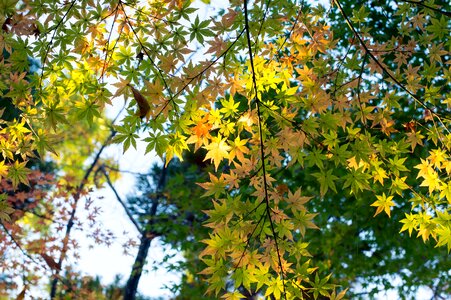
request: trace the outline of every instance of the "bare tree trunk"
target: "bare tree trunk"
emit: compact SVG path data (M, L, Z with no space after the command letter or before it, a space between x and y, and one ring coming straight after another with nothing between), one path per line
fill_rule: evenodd
M137 289L140 278L142 274L143 268L147 258L149 248L154 237L149 237L144 233L141 237L140 242L139 249L134 262L131 273L127 282L124 292L124 300L134 300L136 296Z
M148 252L152 241L159 234L153 230L153 227L161 195L161 191L163 190L165 184L167 169L164 165L162 171L156 190L157 190L157 196L152 199L152 205L149 211L148 217L149 218L142 231L139 248L133 265L132 270L124 290L124 300L134 300L136 297L137 289L142 272L147 259Z

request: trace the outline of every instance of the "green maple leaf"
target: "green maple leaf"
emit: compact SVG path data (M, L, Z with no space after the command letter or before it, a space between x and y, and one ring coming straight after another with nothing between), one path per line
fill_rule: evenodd
M330 170L319 172L321 173L315 173L311 175L315 176L320 184L320 190L321 196L324 196L327 192L329 188L335 192L336 194L337 190L336 187L335 182L338 178L337 176L333 175L333 169L328 169Z
M14 210L9 204L6 200L8 196L6 195L8 194L0 194L0 222L5 222L3 221L10 222L11 222L11 219L9 215L13 213L14 211Z
M449 34L450 30L449 22L445 17L443 14L440 19L433 18L431 19L431 23L432 24L427 27L427 31L431 32L434 36L440 38L438 39L442 39L445 35Z
M135 149L136 149L136 139L139 138L139 135L135 133L137 127L133 126L127 126L123 125L125 126L116 126L115 128L118 133L116 135L111 142L116 143L122 143L123 145L123 153L125 153L132 144Z
M29 181L27 176L30 172L30 171L26 166L26 161L21 163L17 161L15 161L13 165L9 167L9 170L8 177L12 182L13 188L16 189L20 183L24 184L29 185Z
M45 115L44 120L45 124L49 126L51 126L56 132L57 125L60 123L67 124L67 118L64 107L60 105L59 101L53 101L47 105L44 106Z
M343 187L345 188L350 186L351 188L351 194L353 193L355 194L359 192L359 191L368 190L370 189L369 182L371 175L363 172L363 168L360 168L356 170L353 168L351 169L350 169L348 174L344 176L345 182L344 181Z
M205 20L201 22L200 21L198 16L197 15L193 24L191 24L191 25L190 31L191 29L190 40L191 41L194 39L198 40L202 45L204 41L204 37L214 36L214 34L209 28L210 20Z
M169 139L167 135L164 135L158 132L155 133L149 132L149 137L147 137L143 139L147 144L145 151L145 153L147 153L153 150L155 150L157 154L161 157L162 157L166 150L169 143Z
M87 99L84 99L84 101L80 101L75 104L75 105L77 109L77 114L78 118L87 120L90 125L92 125L94 117L99 118L101 115L99 109L100 109L99 105L95 104L94 102Z

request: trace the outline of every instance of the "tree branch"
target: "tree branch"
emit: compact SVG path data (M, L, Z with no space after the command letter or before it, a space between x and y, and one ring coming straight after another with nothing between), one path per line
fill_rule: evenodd
M5 231L6 233L14 244L15 244L22 253L33 262L38 265L40 264L28 254L28 252L24 250L20 244L15 238L12 234L6 227L3 222L0 222L0 223Z
M416 5L421 6L428 9L433 10L433 11L448 17L451 17L451 12L432 7L426 4L424 4L424 1L418 1L404 0L400 0L396 2L402 2Z
M273 221L271 217L271 210L269 202L268 190L268 186L267 182L264 149L263 133L262 126L262 119L260 107L260 101L258 97L257 83L253 58L251 38L250 31L249 21L248 6L248 1L246 0L244 2L245 28L250 64L252 71L252 77L253 87L255 94L255 99L257 108L258 122L258 126L260 138L260 152L262 163L262 170L264 190L264 196L266 207L266 214L270 223L271 231L274 237L275 245L276 250L280 269L280 273L283 285L283 296L286 300L285 280L283 266L281 258L280 251L277 239L277 233L275 229Z
M39 86L41 90L42 87L42 80L44 75L44 71L47 58L50 51L50 48L53 42L55 36L58 29L66 18L73 7L77 1L78 0L73 0L70 5L68 9L63 16L58 22L49 32L53 30L54 30L53 34L47 46L44 56L42 64L42 72L40 77L40 81Z
M410 96L419 104L426 109L428 109L435 116L439 119L442 117L446 119L451 120L446 114L446 116L440 115L431 108L423 101L421 100L403 84L399 80L395 78L391 71L384 66L382 64L374 55L367 46L355 27L352 23L348 16L345 12L339 0L334 0L340 12L356 38L358 39L360 44L364 50L367 55L371 58L382 71L384 73L402 90Z
M104 175L106 179L107 183L114 193L118 201L122 206L128 217L135 226L138 232L139 232L142 236L143 232L138 223L133 216L129 210L113 185L109 177L109 176L104 168L104 166L102 166L101 165L100 170Z

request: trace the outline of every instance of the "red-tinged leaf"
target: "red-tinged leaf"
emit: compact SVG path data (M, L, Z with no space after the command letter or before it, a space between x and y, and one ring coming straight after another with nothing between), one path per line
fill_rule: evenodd
M150 110L150 106L147 100L139 91L129 84L128 85L131 89L135 100L137 103L139 109L138 110L137 115L141 118L142 118L146 117L147 119L149 118L148 114Z

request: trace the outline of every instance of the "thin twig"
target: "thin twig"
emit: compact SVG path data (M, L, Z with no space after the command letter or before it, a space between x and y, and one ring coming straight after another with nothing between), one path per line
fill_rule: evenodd
M50 48L53 42L55 36L59 27L63 22L68 15L71 10L77 1L78 0L73 0L70 5L67 11L66 12L56 25L51 29L54 30L53 34L48 44L47 43L47 48L45 52L42 64L42 71L40 79L40 89L42 89L42 81L43 79L45 66L48 55L50 51Z
M12 234L6 227L3 222L0 221L0 223L2 226L4 230L9 237L19 250L28 258L33 262L38 265L40 264L28 254L29 253L25 251L20 244L15 238Z
M410 96L418 103L426 109L430 110L433 115L438 118L438 119L442 124L446 129L446 127L440 119L440 115L432 110L426 103L421 100L403 84L399 80L395 78L391 71L384 66L374 55L365 43L362 37L357 31L357 30L345 12L339 0L334 0L346 22L352 31L354 35L359 41L360 44L365 51L368 55L376 64L382 71L384 73L402 90L406 92ZM448 116L444 116L442 117L448 120L451 120Z
M123 25L116 40L111 52L112 52L109 58L108 57L108 51L109 45L112 35L116 20L117 20L118 14L118 10L119 6L118 4L114 10L114 16L111 27L105 46L104 50L105 52L105 57L104 59L105 61L103 65L101 74L99 79L102 79L103 82L104 73L105 75L107 65L109 60L111 60L115 49L117 44L121 37L122 31L124 26Z
M424 3L424 1L418 1L404 0L400 0L401 2L410 3L408 4L413 4L424 7L424 8L428 9L433 10L433 11L448 17L451 17L451 12L432 7Z
M196 79L201 76L209 69L218 61L229 52L239 39L242 35L244 33L245 29L243 28L235 39L227 48L223 53L213 60L201 71L196 75L191 78L190 79L181 89L170 98L156 115L155 118L156 119L159 117L169 104L171 102L178 96Z
M99 169L104 175L106 179L108 185L112 190L115 194L116 198L123 208L131 222L133 223L137 230L142 236L143 232L136 219L133 216L130 211L127 207L115 188L111 180L104 167L105 166L101 166Z

